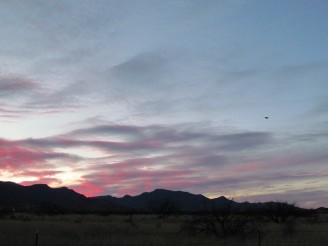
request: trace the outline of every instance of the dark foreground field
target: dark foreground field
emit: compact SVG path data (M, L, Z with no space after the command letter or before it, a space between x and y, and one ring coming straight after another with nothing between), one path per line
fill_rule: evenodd
M74 245L89 246L114 245L196 245L252 245L256 246L273 245L317 246L328 245L328 227L326 214L309 218L299 218L292 223L274 223L268 220L263 220L259 223L257 223L256 230L252 229L244 230L225 237L221 235L216 235L212 233L210 229L202 225L202 217L198 215L187 215L171 216L165 219L161 219L154 215L43 215L21 214L16 213L12 214L2 215L0 219L0 245L34 246L59 245L57 246ZM195 228L200 230L195 232Z

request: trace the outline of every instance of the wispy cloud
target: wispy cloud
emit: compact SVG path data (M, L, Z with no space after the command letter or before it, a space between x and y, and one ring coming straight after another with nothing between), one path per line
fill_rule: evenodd
M39 85L33 81L28 79L11 76L7 77L0 77L0 89L1 93L0 96L4 97L11 96L15 94L34 91L35 89L39 88Z
M324 170L324 164L328 157L324 151L310 149L301 151L293 150L285 153L276 151L277 140L268 132L240 132L222 133L210 128L192 128L181 125L157 125L141 126L131 125L104 124L96 126L77 129L61 135L39 139L25 139L13 141L1 139L1 169L14 175L30 177L36 180L51 181L60 184L68 185L89 196L109 194L120 196L126 194L136 194L158 188L168 188L185 190L193 192L211 194L233 193L235 189L242 186L244 191L251 193L248 197L256 200L258 196L254 195L254 184L258 187L263 187L270 184L275 187L275 192L279 192L280 184L298 182L308 182L313 179L324 178L328 175ZM88 148L88 151L102 153L97 157L85 157L83 148ZM65 172L75 173L76 177L74 181L65 182ZM67 172L59 163L70 163L70 168ZM318 189L320 182L311 184L314 189ZM253 155L264 150L267 154ZM316 169L311 170L310 165L316 165ZM262 190L263 197L266 189ZM88 191L84 190L89 187Z
M28 182L50 182L55 185L68 185L88 194L134 194L159 187L185 190L213 196L229 194L233 191L256 195L277 194L294 190L296 197L304 187L309 187L319 196L324 189L327 157L327 60L326 49L327 9L323 6L300 3L296 12L294 4L287 1L275 1L267 5L257 1L195 1L191 0L173 1L30 1L0 1L0 52L2 56L0 63L0 120L1 138L0 177ZM257 187L264 187L260 194Z
M0 139L0 168L2 171L1 178L25 179L42 180L46 178L60 180L54 177L61 172L62 167L57 164L63 161L66 163L76 163L80 160L78 157L71 154L68 154L57 152L48 147L46 148L31 148L25 144L20 141L8 140L4 139Z
M203 168L207 170L229 163L229 152L231 151L235 153L242 150L256 148L271 142L269 133L257 133L217 134L201 132L189 131L178 126L156 126L108 125L102 125L95 127L78 129L62 135L40 139L29 139L13 141L3 140L2 146L3 164L14 169L21 165L27 165L31 168L35 167L41 163L48 164L48 161L78 161L83 160L91 165L88 172L105 173L98 169L100 162L102 168L112 170L111 175L116 176L120 172L123 180L136 175L148 176L155 178L163 175L169 177L183 174L187 175ZM103 153L103 159L87 159L69 154L70 150L83 148L83 146ZM128 160L132 152L136 158ZM92 140L98 137L103 140ZM89 174L88 179L93 175ZM63 148L67 151L62 152Z

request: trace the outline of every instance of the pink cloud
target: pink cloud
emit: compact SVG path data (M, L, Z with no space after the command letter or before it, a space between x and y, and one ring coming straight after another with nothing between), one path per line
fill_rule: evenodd
M70 187L75 190L75 191L88 197L98 196L99 195L103 194L104 190L104 188L98 185L93 183L94 182L83 181L78 184Z
M37 164L35 163L40 163L44 161L44 160L43 156L36 152L21 147L13 141L9 141L1 139L0 142L0 158L1 166L7 168L14 168L12 169L21 168L28 168L33 167Z
M71 156L63 153L58 153L51 151L51 149L46 150L39 148L32 149L28 148L25 144L20 141L13 141L2 139L0 139L0 171L8 176L7 179L15 179L19 177L19 179L23 179L24 177L28 180L32 178L36 180L32 182L26 181L28 184L33 183L45 182L43 183L51 182L60 183L61 181L53 177L62 172L55 170L57 165L50 161L65 161L66 164L70 163L71 159Z
M104 188L104 194L115 194L120 196L127 194L131 195L140 193L140 191L150 191L159 188L183 188L190 184L190 177L196 172L188 169L183 170L179 169L161 169L151 168L155 161L150 158L145 159L129 160L113 164L97 166L89 169L90 174L84 176L81 178L87 182L91 182L96 186Z
M62 135L39 139L26 139L15 141L0 139L0 169L5 169L22 176L33 177L37 179L34 183L44 181L60 184L61 180L54 178L60 176L55 172L50 172L56 167L68 166L80 174L70 187L87 196L110 195L121 196L127 194L134 195L160 188L183 190L196 193L225 195L230 192L261 188L268 185L287 184L295 180L299 181L311 179L311 177L324 177L328 175L317 165L318 170L311 168L314 164L323 163L328 159L326 152L308 150L302 151L277 152L273 150L257 156L257 148L261 148L263 143L267 147L271 140L268 134L253 133L222 135L209 132L193 131L176 126L153 126L145 127L135 126L104 125L100 126L76 130ZM55 152L58 148L67 150L71 148L75 150L86 147L102 152L104 156L97 158L87 158L79 156ZM121 135L122 139L116 137Z

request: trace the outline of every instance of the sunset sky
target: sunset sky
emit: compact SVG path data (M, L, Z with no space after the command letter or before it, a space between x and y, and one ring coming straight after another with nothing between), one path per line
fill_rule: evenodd
M25 185L45 183L52 187L66 186L87 196L138 194L160 188L185 191L210 197L225 196L241 201L257 202L275 200L294 202L299 206L310 207L328 206L328 1L323 0L113 0L0 0L0 180L16 182Z

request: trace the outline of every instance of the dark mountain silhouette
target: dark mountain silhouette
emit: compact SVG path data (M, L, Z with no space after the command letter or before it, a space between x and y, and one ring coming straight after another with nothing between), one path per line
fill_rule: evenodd
M148 210L150 206L154 203L158 203L169 200L176 203L180 210L185 211L193 211L202 209L204 203L209 199L202 195L194 195L190 193L186 192L178 191L173 191L161 189L157 189L152 192L146 192L136 196L131 196L127 195L121 198L111 197L113 196L107 196L97 197L97 199L101 199L113 202L120 205L127 207L133 210L139 210L144 211Z
M177 208L181 211L186 212L194 212L203 210L209 207L215 206L217 208L224 206L229 200L223 196L215 199L210 199L202 195L197 195L186 192L180 191L174 191L162 189L157 189L151 192L146 192L136 196L131 196L127 195L121 198L117 198L112 196L105 196L97 197L96 199L106 200L120 205L136 211L149 211L154 205L162 203L169 202L174 203Z
M316 213L323 214L328 214L328 208L322 207L320 207L314 210Z
M37 184L29 186L24 186L11 182L0 182L0 207L3 209L13 209L17 211L44 212L56 212L54 211L62 212L66 211L85 212L112 211L122 211L126 209L107 201L97 200L86 198L85 196L65 187L59 188L51 188L47 185L43 184Z
M59 188L51 188L47 185L43 184L37 184L29 186L24 186L11 182L0 182L0 208L14 209L17 211L35 211L52 212L56 211L89 212L126 212L130 211L143 212L150 212L152 206L167 202L172 203L182 212L194 212L204 210L209 204L219 207L230 201L226 197L221 197L214 199L210 199L202 195L195 195L187 192L179 191L173 191L162 189L157 189L151 192L146 192L136 196L131 196L127 195L121 198L117 198L112 196L103 196L88 198L72 190L65 187Z
M51 188L47 185L43 184L37 184L29 186L24 186L11 182L0 182L0 211L42 212L47 212L52 213L56 212L61 213L69 212L96 213L121 213L134 211L135 212L150 212L155 211L154 207L168 206L175 209L175 211L186 212L198 212L206 210L225 208L232 205L240 211L257 211L265 209L272 206L276 202L258 203L250 203L248 202L240 203L230 200L223 196L214 199L210 199L202 195L197 195L181 191L174 191L162 189L157 189L151 192L146 192L136 196L131 196L127 195L123 197L119 198L111 196L103 196L88 198L83 195L65 187L59 188ZM327 212L327 208L319 208L318 210Z

